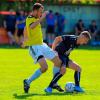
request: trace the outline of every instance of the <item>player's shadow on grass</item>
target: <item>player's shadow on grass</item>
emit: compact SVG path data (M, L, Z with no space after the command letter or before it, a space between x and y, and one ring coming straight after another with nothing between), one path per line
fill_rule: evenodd
M73 96L78 94L78 95L80 94L76 92L74 93L65 93L67 92L63 93L53 92L55 93L49 94L44 93L46 94L38 94L34 93L24 94L19 95L17 94L13 94L14 98L19 99L26 99L30 97L39 96L63 96L67 95L65 96L69 95L73 95ZM82 94L81 92L80 96Z
M33 94L24 94L20 95L16 94L13 94L13 97L17 99L27 99L28 97L37 96L39 94L35 94L31 93Z

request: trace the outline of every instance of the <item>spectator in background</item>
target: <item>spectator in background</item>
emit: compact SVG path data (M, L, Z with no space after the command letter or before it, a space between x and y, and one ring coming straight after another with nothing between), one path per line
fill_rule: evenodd
M89 32L90 32L92 37L91 44L92 45L96 45L100 44L100 42L98 40L98 29L96 23L96 21L94 20L92 20L90 25L89 26ZM99 36L99 38L100 38L100 37Z
M78 19L78 22L75 27L75 35L79 35L81 32L85 30L83 21L82 20L81 18L79 21Z
M48 45L50 45L51 46L55 37L55 30L54 32L55 28L55 17L52 11L53 10L50 10L46 17L46 23L47 25L46 34Z
M55 13L56 19L56 36L59 36L64 34L64 32L66 21L65 16L57 12Z
M29 11L25 11L25 14L23 14L27 17L29 15Z
M4 27L7 31L8 37L9 37L9 41L10 45L16 44L14 43L16 42L14 37L15 29L16 17L13 13L13 10L11 9L9 10L10 14L6 16L5 15L4 23Z
M26 17L24 11L22 10L20 10L16 20L16 24L17 34L19 40L18 41L18 45L21 45L23 40L23 32L24 30Z
M95 19L94 21L93 19L89 27L89 32L90 32L93 39L95 39L97 34L97 27Z

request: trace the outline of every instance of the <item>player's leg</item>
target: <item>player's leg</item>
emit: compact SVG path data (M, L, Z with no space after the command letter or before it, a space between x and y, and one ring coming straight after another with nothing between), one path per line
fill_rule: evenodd
M53 78L50 83L49 85L48 88L45 89L46 92L51 93L52 91L49 91L49 90L52 90L52 88L56 87L54 85L57 83L58 80L65 74L66 71L66 67L65 66L63 66L60 68L60 71L58 72L53 76ZM55 59L56 58L52 59L53 62L55 66L59 66L57 65L59 60L59 57ZM63 89L62 90L60 86L57 86L57 88L56 88L58 91L63 92ZM59 88L58 88L59 87Z
M55 84L56 82L54 81L58 81L58 79L64 75L66 71L66 67L65 66L60 64L61 66L58 72L56 71L54 71L54 76L52 82L53 83L53 80ZM57 57L53 59L52 60L53 64L54 62L54 66L58 66L57 63L58 65L59 58ZM55 70L55 67L54 68ZM52 84L52 85L53 85L54 84ZM51 87L52 87L52 86L51 85Z
M64 91L57 83L60 78L66 73L66 59L67 61L66 57L62 56L59 56L61 61L62 61L62 64L60 70L57 72L56 73L54 69L56 68L54 66L53 71L54 71L53 74L54 74L53 77L53 78L50 84L49 83L49 87L53 87L51 88L58 90L59 92L63 92ZM54 63L58 61L59 60L55 61Z
M71 69L75 70L74 77L75 81L75 85L78 86L80 85L80 78L81 70L80 66L76 63L74 61L70 60L68 64L70 69Z
M64 67L62 67L60 72L56 73L51 81L49 85L45 90L46 93L52 93L52 89L55 89L59 91L60 92L64 92L64 91L57 83L60 78L65 74L66 70L66 68Z
M69 60L68 64L70 69L76 70L75 71L74 75L75 85L75 90L79 92L83 92L83 90L80 86L80 81L81 73L81 69L79 65L73 61L71 60Z
M63 92L64 91L57 83L59 79L60 81L60 79L66 72L66 67L64 66L62 66L59 72L56 73L53 78L48 87L58 90L59 92Z
M32 76L27 79L24 80L24 89L25 93L28 93L30 86L31 82L35 80L40 77L42 73L44 73L47 69L48 67L44 57L40 56L39 61L38 59L39 66L40 64L40 69L37 69ZM42 58L41 59L41 57L42 57Z
M13 31L9 29L9 31L7 33L10 40L11 41L9 41L11 45L15 42L14 36L12 32Z
M38 78L39 78L42 73L46 72L46 71L48 68L48 66L44 57L42 56L43 55L39 56L38 62L40 66L41 67L37 70L35 72L31 77L30 76L28 80L27 81L29 85L33 80L34 80Z
M43 50L42 50L45 57L53 62L54 65L53 70L53 74L57 73L58 72L59 72L61 65L62 62L61 61L58 56L58 54L49 47L44 43L43 46Z
M62 76L57 80L56 79L57 82L55 82L48 85L50 86L51 85L53 89L55 89L60 92L64 92L64 91L58 83L57 83L59 79L66 73L66 69L63 65L63 67L61 67L61 71L60 69L61 73L59 72L55 75L54 76L58 75L59 76L62 72ZM53 85L52 86L52 84L53 84Z
M39 69L35 71L33 75L27 79L24 80L24 91L27 93L29 89L31 82L40 77L42 73L44 73L47 69L48 67L45 59L41 52L34 52L36 51L40 51L38 50L34 50L38 48L36 47L37 48L33 47L35 48L30 47L31 54L34 59L34 61L35 59L37 63L38 62L40 66L40 68Z
M53 72L55 75L58 71L59 72L61 66L61 62L62 63L57 54L58 53L56 53L49 47L45 44L43 45L45 49L43 52L44 52L44 56L48 59L52 61L54 63L54 67ZM50 89L50 92L52 92L52 89Z

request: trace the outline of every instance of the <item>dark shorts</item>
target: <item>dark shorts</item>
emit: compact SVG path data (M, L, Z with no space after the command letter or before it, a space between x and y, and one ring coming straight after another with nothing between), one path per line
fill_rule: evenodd
M64 66L69 67L68 64L68 63L70 60L68 56L63 55L59 55L59 57L61 60L62 61L62 65L66 65Z
M14 36L15 30L15 28L8 28L7 29L6 28L7 32L11 32Z
M50 25L48 25L47 28L46 32L49 33L54 34L54 26Z
M18 29L17 35L18 37L23 36L23 33L24 29Z

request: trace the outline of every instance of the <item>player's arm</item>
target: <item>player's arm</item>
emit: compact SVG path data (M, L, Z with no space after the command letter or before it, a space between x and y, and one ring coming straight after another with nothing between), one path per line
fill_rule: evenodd
M61 36L57 36L59 37L56 37L52 45L52 49L55 50L56 46L61 42L63 41L62 37Z
M23 38L24 37L22 45L23 49L25 47L24 44L24 42L28 40L28 35L27 30L25 25L23 33L24 34Z
M27 30L25 25L23 33L24 35L24 41L28 39L28 35Z
M30 28L32 29L36 27L46 16L48 13L48 11L45 11L39 19L40 20L38 20L35 22L31 23Z

